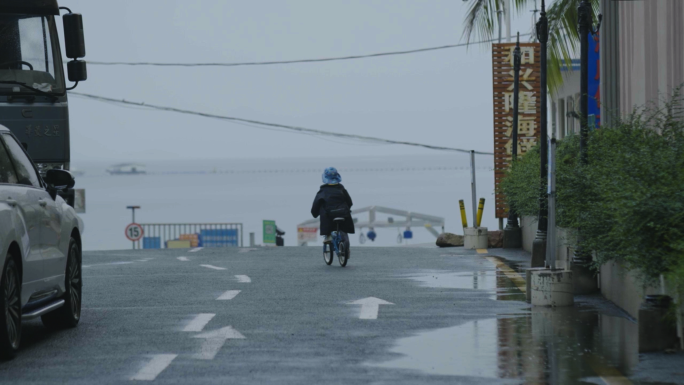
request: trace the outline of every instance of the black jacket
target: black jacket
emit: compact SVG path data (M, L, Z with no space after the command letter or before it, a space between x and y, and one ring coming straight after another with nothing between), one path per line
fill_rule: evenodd
M330 235L332 231L335 231L337 227L332 220L340 215L331 214L330 211L335 210L341 210L346 211L346 215L342 215L346 220L340 224L340 230L348 234L355 234L354 225L350 209L353 205L352 200L349 194L342 184L326 185L321 186L314 200L311 212L314 218L320 216L320 235Z

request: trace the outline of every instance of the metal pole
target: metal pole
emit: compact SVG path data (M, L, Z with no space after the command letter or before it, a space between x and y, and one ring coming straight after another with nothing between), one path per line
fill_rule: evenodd
M588 134L588 55L589 44L588 40L592 22L591 11L591 6L588 0L582 0L578 8L578 20L581 45L580 52L581 77L580 84L580 114L581 118L580 141L580 158L581 164L586 165L588 162L587 148Z
M546 256L548 222L547 197L547 193L546 189L548 176L548 146L547 91L547 55L548 29L548 22L545 10L545 1L542 0L540 18L536 25L536 32L541 48L540 56L541 64L540 94L541 114L540 143L540 174L539 207L538 227L535 239L533 242L533 250L531 263L531 267L543 267Z
M498 18L498 27L499 25L498 34L498 42L500 45L502 38L502 28L503 30L502 21L502 10L498 10L497 12Z
M471 189L472 199L473 221L475 229L477 226L475 218L477 217L477 208L476 187L476 183L475 176L476 178L475 165L475 155L474 150L471 150L471 155L470 159L471 167Z
M555 225L556 221L555 214L555 205L556 189L555 182L556 166L555 162L556 146L556 139L553 137L550 141L548 163L548 191L548 223L550 231L549 230L547 238L546 261L547 265L552 269L556 269L556 236Z
M592 32L592 9L589 0L582 0L578 8L578 16L579 32L581 44L580 51L580 63L581 67L580 76L580 121L580 162L582 166L588 164L588 63L589 36ZM586 250L581 247L582 239L582 229L578 227L578 243L573 256L573 269L574 290L575 294L589 294L598 290L598 284L594 272L590 269L590 265L592 258L589 250ZM599 21L602 19L599 14Z
M518 123L519 101L519 79L521 56L519 41L519 33L514 51L514 73L513 116L513 121L511 139L511 151L512 149L511 168L517 159L518 145ZM514 206L509 204L509 210L507 224L504 230L503 248L517 249L522 247L522 233L518 223L518 218Z
M519 33L518 35L518 39L514 53L514 79L513 112L513 127L511 136L512 146L512 160L513 164L517 160L518 144L518 121L519 99L519 82L520 62L521 56L519 42ZM519 228L517 214L514 208L510 206L506 228L508 229L515 228Z
M507 42L511 42L512 37L511 34L511 17L510 13L511 5L511 0L504 0L505 9L506 27L506 32Z

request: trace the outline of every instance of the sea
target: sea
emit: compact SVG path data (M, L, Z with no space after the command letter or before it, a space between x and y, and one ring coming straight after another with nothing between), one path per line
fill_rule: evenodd
M83 173L76 178L76 188L86 189L86 212L80 215L85 224L83 246L85 250L131 249L132 245L125 237L124 229L132 220L130 206L140 206L135 218L137 223L243 223L242 239L246 247L249 243L249 233L255 233L256 244L262 244L263 220L273 220L285 233L285 246L297 246L297 225L311 219L311 205L321 183L321 173L327 167L333 166L338 169L354 203L352 210L369 206L380 206L445 218L445 231L463 235L459 206L459 199L465 200L468 223L472 223L470 154L440 153L423 155L334 158L237 159L145 161L146 174L132 175L111 175L106 172L113 162L75 162L71 165ZM494 217L494 184L493 157L479 154L476 158L476 197L486 199L481 226L498 229L498 219ZM352 247L432 245L437 238L424 228L412 228L413 239L401 239L397 236L406 229L390 228L376 229L377 239L361 244L360 233L369 231L358 229L350 238ZM352 215L361 222L369 220L367 212ZM379 214L376 220L386 220L388 216ZM307 246L321 246L321 239ZM398 221L403 218L395 215L393 219Z

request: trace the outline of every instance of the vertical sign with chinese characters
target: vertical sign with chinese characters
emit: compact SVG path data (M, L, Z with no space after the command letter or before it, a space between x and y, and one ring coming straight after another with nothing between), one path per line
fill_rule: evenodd
M493 82L495 181L496 194L495 205L495 215L498 219L507 217L507 208L504 195L500 192L499 185L505 174L506 169L510 166L512 158L513 101L514 80L513 53L516 43L505 43L503 44L493 44ZM540 43L521 43L521 66L519 76L518 141L518 157L522 156L537 143L540 135Z

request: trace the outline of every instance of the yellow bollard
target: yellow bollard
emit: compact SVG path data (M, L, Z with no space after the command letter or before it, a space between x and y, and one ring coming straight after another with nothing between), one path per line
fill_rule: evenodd
M482 220L484 206L485 202L485 198L480 198L477 214L477 218L476 227L480 227L481 223L481 218Z
M459 200L460 209L462 221L462 224L464 229L468 227L467 222L466 212L465 209L464 202L463 200Z

